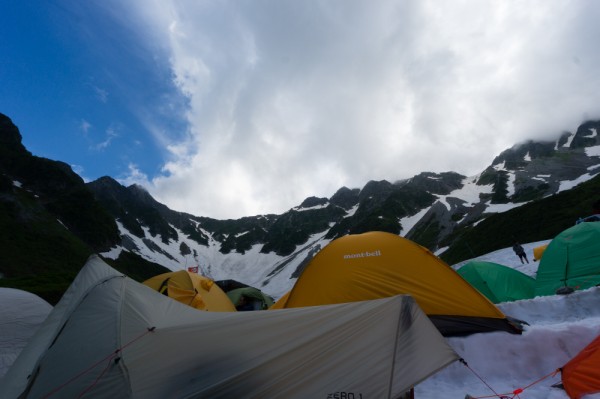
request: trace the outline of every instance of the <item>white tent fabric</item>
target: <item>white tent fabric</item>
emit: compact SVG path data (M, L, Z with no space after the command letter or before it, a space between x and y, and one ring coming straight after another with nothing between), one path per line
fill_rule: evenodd
M40 330L0 383L0 398L80 397L159 398L297 398L338 396L372 398L394 398L459 358L410 296L399 296L376 300L335 305L253 312L203 312L183 305L123 276L94 255L87 263Z
M41 324L46 318L52 309L52 305L33 293L21 290L10 288L0 288L0 379L1 379Z

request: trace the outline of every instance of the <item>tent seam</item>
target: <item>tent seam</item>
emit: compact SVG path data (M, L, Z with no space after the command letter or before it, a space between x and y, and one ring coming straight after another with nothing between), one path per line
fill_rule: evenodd
M125 288L127 284L128 278L124 276L123 283L121 284L121 288L120 301L118 309L119 314L117 318L117 328L116 332L117 340L117 348L122 348L122 330L123 308L125 302L124 297L126 293L126 289ZM129 397L133 396L132 392L131 381L130 375L124 361L119 361L117 366L121 369L124 377L125 382L129 390ZM120 355L122 358L122 351L120 351Z
M399 338L400 324L402 320L402 312L404 308L402 305L405 301L405 297L403 295L398 306L399 308L399 315L398 320L396 324L396 332L395 336L394 349L392 358L392 362L388 390L388 399L391 398L395 366L395 362Z

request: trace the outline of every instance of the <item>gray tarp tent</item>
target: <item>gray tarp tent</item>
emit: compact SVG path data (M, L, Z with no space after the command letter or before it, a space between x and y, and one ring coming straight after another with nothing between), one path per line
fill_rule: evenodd
M10 288L0 288L0 380L15 360L22 349L26 346L28 341L37 330L52 310L52 306L43 299L36 295L22 290Z
M112 269L97 256L92 256L39 330L0 382L0 397L5 399L53 397L116 398L300 398L325 397L342 392L365 398L396 398L438 370L459 358L410 296L399 296L362 302L258 312L205 312L191 308L166 297Z

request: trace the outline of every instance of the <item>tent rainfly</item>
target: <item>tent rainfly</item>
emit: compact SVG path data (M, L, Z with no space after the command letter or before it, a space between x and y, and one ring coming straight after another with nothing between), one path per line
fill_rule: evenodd
M256 288L248 286L248 287L237 288L227 292L226 294L235 306L237 310L265 310L272 306L274 302L272 298Z
M410 296L397 296L376 300L334 305L263 312L203 312L170 299L112 269L97 256L92 256L0 383L0 397L7 399L52 397L115 398L323 398L340 396L359 398L397 398L430 375L459 358Z
M160 274L143 282L143 284L179 302L200 310L213 311L221 311L230 312L236 310L232 302L225 293L213 280L195 273L183 270Z
M578 399L590 394L600 393L600 334L573 358L561 368L562 385L565 390L571 399Z
M533 248L533 257L534 261L540 261L542 258L543 254L548 246L550 244L544 244Z
M498 330L521 334L522 328L516 321L508 318L492 303L474 288L449 266L425 248L405 238L387 232L369 232L364 234L349 235L333 240L309 262L291 290L274 304L270 309L290 308L368 300L403 294L411 295L430 318L442 334L448 336Z
M549 244L544 253L539 266L536 278L535 296L555 295L559 289L566 287L574 289L586 289L600 284L600 222L586 222L578 224L559 233Z
M265 310L272 306L274 302L273 298L260 290L259 289L238 281L230 279L214 281L227 295L238 311L239 310Z
M492 262L478 261L470 261L457 270L458 274L462 277L492 302L497 303L506 302L524 299L530 299L534 297L535 281L532 277L512 268Z
M17 289L9 288L0 288L0 380L15 360L22 349L26 346L28 341L46 318L52 309L52 305L33 293Z

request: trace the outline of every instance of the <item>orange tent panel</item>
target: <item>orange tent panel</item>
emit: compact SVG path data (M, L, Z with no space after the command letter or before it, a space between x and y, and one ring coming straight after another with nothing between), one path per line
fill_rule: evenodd
M577 355L561 368L563 386L571 399L578 399L586 395L600 392L600 334Z

